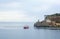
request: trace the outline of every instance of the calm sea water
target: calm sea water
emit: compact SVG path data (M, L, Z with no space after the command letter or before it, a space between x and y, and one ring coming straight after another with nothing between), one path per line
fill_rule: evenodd
M25 22L0 22L0 39L60 39L60 30L55 30L43 29L34 28L33 23ZM26 29L22 28L26 25L30 26L29 27L29 29Z

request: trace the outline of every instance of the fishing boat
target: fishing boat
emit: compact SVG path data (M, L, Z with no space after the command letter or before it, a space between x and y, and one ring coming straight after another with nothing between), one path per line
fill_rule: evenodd
M22 28L27 29L29 29L29 27L30 26L26 25Z

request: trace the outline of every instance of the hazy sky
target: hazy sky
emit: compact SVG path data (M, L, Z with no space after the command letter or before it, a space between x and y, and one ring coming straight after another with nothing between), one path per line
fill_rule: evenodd
M60 13L60 0L0 0L0 21L14 21L27 22L33 22L39 19L39 20L43 20L44 19L44 15L52 14L56 13Z

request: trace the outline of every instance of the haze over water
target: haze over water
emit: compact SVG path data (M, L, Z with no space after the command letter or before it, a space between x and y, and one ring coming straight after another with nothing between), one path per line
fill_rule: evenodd
M49 29L44 29L42 28L42 29L34 28L34 26L33 25L34 23L30 23L30 22L13 22L11 23L11 22L8 22L8 23L0 23L0 26L3 26L3 28L0 28L0 39L60 39L60 30L49 30ZM23 27L26 25L28 25L29 26L29 29L24 29ZM16 28L16 27L12 27L12 26L20 26ZM8 27L8 26L11 26L11 27ZM3 25L2 24L3 24ZM4 26L5 26L5 27Z

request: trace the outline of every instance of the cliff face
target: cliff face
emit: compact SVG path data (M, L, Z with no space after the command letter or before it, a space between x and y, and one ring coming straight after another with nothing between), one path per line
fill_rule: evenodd
M46 21L48 19L51 20L51 25L58 26L60 26L60 14L54 14L52 15L47 15L45 18Z
M45 18L46 19L50 19L52 21L56 21L54 22L60 23L60 14L55 14L51 15L47 15Z
M45 18L48 19L52 21L54 21L58 23L60 23L60 16L52 16Z

